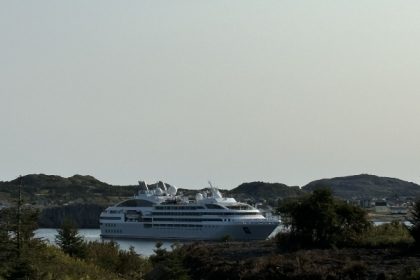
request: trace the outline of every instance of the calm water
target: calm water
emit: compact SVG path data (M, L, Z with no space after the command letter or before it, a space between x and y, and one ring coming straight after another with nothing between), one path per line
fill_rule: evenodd
M155 248L156 240L127 239L113 239L113 240L119 244L120 248L124 250L128 250L130 246L133 246L136 252L144 256L149 256L153 254ZM57 229L42 228L35 231L35 237L43 239L51 244L55 244L55 237L57 234ZM105 239L100 237L100 229L79 229L79 234L84 237L85 241L110 241L111 239ZM163 241L163 247L170 251L171 245L175 242L167 241ZM269 238L273 236L284 228L280 227L276 228Z
M150 240L128 239L113 239L113 240L119 244L120 248L124 250L128 250L130 246L133 246L136 252L144 256L149 256L155 253L154 252L156 241ZM43 239L51 244L55 244L55 235L57 235L57 230L55 229L42 228L35 231L35 237ZM79 234L84 237L85 241L110 241L111 239L105 239L100 237L100 229L80 229ZM173 242L167 241L163 241L163 247L170 250Z

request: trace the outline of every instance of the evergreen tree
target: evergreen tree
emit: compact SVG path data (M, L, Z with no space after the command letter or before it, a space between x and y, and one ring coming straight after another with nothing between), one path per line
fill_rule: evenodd
M180 246L176 243L172 246L172 251L168 252L165 248L162 248L163 243L159 241L156 244L155 255L150 256L150 260L154 267L152 271L147 275L146 279L161 280L171 279L176 280L189 280L190 278L188 272L184 265L185 256L184 252Z
M17 254L16 246L11 239L9 233L9 229L5 217L5 211L0 211L0 280L3 276L7 275L11 265L16 258Z
M165 248L163 246L163 242L161 241L157 241L155 245L156 249L155 247L154 252L155 254L149 257L150 261L155 265L166 260L169 254Z
M56 236L56 244L67 254L73 257L77 257L82 258L85 252L85 244L82 236L79 235L78 230L74 223L70 219L65 219L60 229L57 230L58 234Z
M29 258L25 256L25 257L20 256L11 267L9 274L10 275L7 275L6 279L11 280L27 280L34 279L36 273L34 268Z
M411 217L409 221L413 224L408 228L410 233L414 239L418 247L419 245L420 247L420 200L418 200L415 204L411 212Z
M34 231L37 227L38 211L30 208L24 208L22 206L19 210L13 206L0 211L0 279L23 279L33 279L35 271L33 267L31 257L36 250L33 245L37 242L33 239Z

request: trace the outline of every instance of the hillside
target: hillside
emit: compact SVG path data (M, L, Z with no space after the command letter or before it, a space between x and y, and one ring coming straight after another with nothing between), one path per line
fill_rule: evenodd
M256 202L265 200L270 204L275 204L278 199L282 198L293 197L301 196L304 192L300 190L298 186L291 187L284 184L278 183L254 182L249 183L244 183L237 187L229 191L228 194L231 195L239 200L244 201L250 200Z
M106 205L118 201L119 197L125 197L133 195L138 186L113 186L106 183L102 182L91 176L76 175L66 178L54 175L36 174L30 174L8 182L0 182L0 199L9 203L17 199L18 187L22 181L23 186L22 195L25 202L42 207L43 206L61 205L71 203L94 203L102 205Z
M17 200L19 186L22 182L22 196L24 203L40 209L39 225L43 227L59 227L65 217L71 218L79 227L90 228L97 228L99 225L98 216L104 208L134 195L139 189L137 185L119 186L115 186L102 182L91 176L76 175L66 178L54 175L36 174L30 174L8 182L0 182L0 204L11 205L15 204ZM150 188L157 187L154 183Z
M106 206L117 202L134 194L138 191L138 185L117 186L108 184L90 176L76 175L66 178L54 175L36 174L31 174L8 182L0 182L0 201L7 204L16 200L21 179L24 186L22 192L25 202L40 207L61 206L67 204L95 204ZM322 187L330 187L336 196L346 199L373 197L379 198L408 197L420 197L420 185L394 178L363 174L357 175L317 180L309 183L301 189L295 186L291 187L280 183L251 182L242 184L231 190L220 190L224 195L234 197L238 200L255 202L264 201L273 204L280 198L295 197ZM198 191L209 191L208 189L196 190L179 188L179 192L189 196L193 198ZM150 184L149 188L155 188L156 184Z
M104 206L112 204L131 196L138 191L138 185L118 186L112 185L102 182L91 176L76 175L66 178L54 175L36 174L32 174L7 182L0 182L0 201L9 202L16 200L18 189L22 179L23 186L22 191L24 202L42 207L49 206L60 206L68 204L96 204ZM297 187L290 187L286 185L278 183L250 182L252 183L244 183L230 191L226 190L220 190L224 195L232 196L241 201L249 201L256 202L264 200L268 202L275 202L279 198L300 196L303 192ZM198 191L205 191L210 192L208 188L200 190L195 190L180 188L178 192L193 198ZM150 184L148 188L155 188L157 184Z
M405 181L399 179L365 174L357 175L318 180L311 182L303 187L302 189L309 192L321 187L330 187L335 195L344 199L371 198L384 198L407 197L420 197L420 186L414 183Z

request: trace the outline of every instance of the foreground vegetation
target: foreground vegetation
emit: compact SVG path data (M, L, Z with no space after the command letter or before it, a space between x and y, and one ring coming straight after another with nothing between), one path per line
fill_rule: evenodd
M172 279L335 279L420 279L420 252L419 248L420 202L416 204L411 221L413 226L408 228L399 222L395 222L375 227L366 221L366 215L361 209L334 199L329 190L316 190L313 194L282 204L279 209L290 231L278 235L272 240L257 242L233 242L227 238L223 241L211 243L174 244L171 251L162 248L161 243L156 244L155 254L147 258L136 254L133 248L127 251L121 251L115 242L84 242L71 220L65 220L57 235L57 248L33 237L37 213L28 208L7 209L0 212L0 279Z

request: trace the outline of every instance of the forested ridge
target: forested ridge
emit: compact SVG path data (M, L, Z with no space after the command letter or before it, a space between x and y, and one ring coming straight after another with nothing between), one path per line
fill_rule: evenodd
M101 181L89 175L76 175L66 178L57 175L29 174L11 181L0 181L0 202L9 203L16 199L19 185L23 183L22 195L27 203L39 206L50 206L77 203L82 203L104 205L110 205L135 194L138 190L138 185L111 185ZM332 190L335 196L345 199L357 197L373 197L382 198L400 196L420 197L420 186L412 182L403 181L399 179L365 174L357 175L315 180L300 188L296 186L290 186L280 183L263 182L259 181L242 183L238 186L221 186L222 193L243 200L248 200L253 202L266 201L272 201L285 198L301 196L305 193L327 186ZM176 186L185 195L194 196L196 192L209 190L199 186L194 189L187 189L182 186ZM156 187L157 183L148 185L152 188Z

